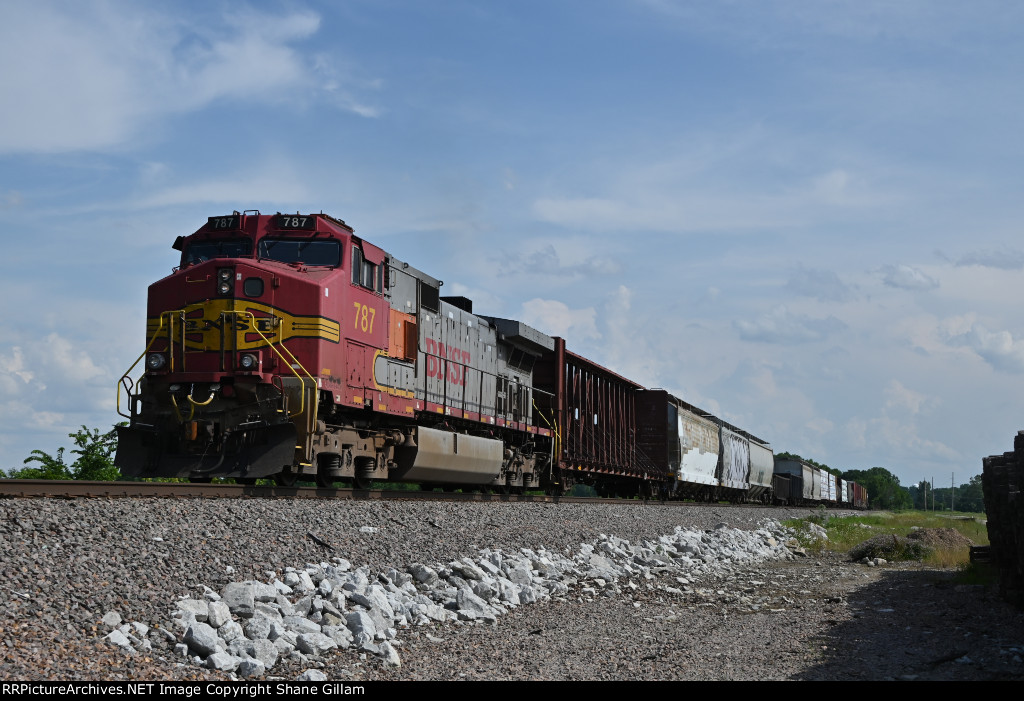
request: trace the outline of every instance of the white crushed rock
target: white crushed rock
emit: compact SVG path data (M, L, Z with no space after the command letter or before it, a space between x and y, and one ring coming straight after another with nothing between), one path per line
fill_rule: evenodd
M841 579L884 576L890 569L783 556L785 535L765 522L798 514L776 509L632 505L466 504L235 500L9 500L0 502L0 563L7 578L0 615L0 676L5 678L146 679L240 678L337 679L716 679L937 677L933 668L908 670L891 654L879 676L858 676L856 665L824 664L828 652L806 647L831 621L862 622L884 606L848 603ZM973 678L992 664L978 637L957 655L958 678ZM1020 640L999 642L1001 664L1020 665ZM919 640L905 640L899 649L917 653L927 649ZM102 641L116 630L130 646ZM912 581L893 591L918 591ZM785 559L758 560L767 551Z
M353 570L349 561L336 556L333 562L306 563L302 570L286 567L282 581L271 571L272 581L229 582L219 594L204 586L210 600L185 598L173 606L174 623L165 622L163 628L183 630L180 640L198 665L248 678L272 672L280 657L307 664L323 664L325 656L350 647L377 656L388 666L401 667L401 657L394 645L400 630L440 623L473 622L495 624L499 617L524 604L571 596L574 592L607 598L667 575L679 581L732 570L737 565L793 558L783 542L792 541L792 532L773 520L746 532L720 523L713 530L701 531L676 527L674 533L636 544L622 538L602 533L596 542L580 544L574 552L559 553L540 548L508 553L491 548L446 563L412 563L402 571L392 568L373 574L366 565ZM115 631L106 637L112 643L132 650L130 640ZM667 593L682 595L685 591L660 584Z

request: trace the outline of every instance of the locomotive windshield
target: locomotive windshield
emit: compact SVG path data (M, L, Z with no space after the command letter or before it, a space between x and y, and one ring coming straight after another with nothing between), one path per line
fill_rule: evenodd
M267 259L287 263L300 263L312 266L325 266L338 267L341 263L341 246L339 241L326 239L301 239L289 238L285 239L265 238L259 242L258 257L262 259Z
M214 258L238 258L251 256L252 250L252 240L242 238L235 238L231 239L216 239L191 242L184 253L184 265L196 264Z

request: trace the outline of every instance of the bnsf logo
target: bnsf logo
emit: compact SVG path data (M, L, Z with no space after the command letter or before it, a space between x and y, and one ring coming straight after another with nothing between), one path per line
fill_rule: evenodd
M425 339L426 349L427 377L434 378L443 378L454 385L465 386L465 375L463 365L470 362L471 356L469 352L461 350L456 347L437 343L434 339ZM445 364L446 370L441 366L441 359L452 361Z

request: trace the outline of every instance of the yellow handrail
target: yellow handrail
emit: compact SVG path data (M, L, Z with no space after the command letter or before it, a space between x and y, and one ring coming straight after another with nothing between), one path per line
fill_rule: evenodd
M222 313L248 316L252 321L251 330L256 332L288 367L305 387L305 381L296 370L296 364L311 382L313 389L317 387L316 381L308 371L282 342L280 350L263 333L258 327L257 320L253 313L245 310L228 310ZM300 394L300 409L294 414L289 414L289 417L301 415L305 410L305 391ZM318 402L314 401L313 406L312 418L315 426L317 416ZM290 364L281 352L283 350L294 361Z
M164 316L170 317L173 314L183 314L185 310L173 310L160 313L159 325L143 351L126 372L122 376L119 380L117 386L116 410L119 415L125 418L131 418L130 415L122 413L120 409L120 390L126 377L130 380L130 373L134 368L148 353L164 325ZM168 352L171 357L171 362L173 362L173 349L171 346L174 340L170 338ZM169 329L171 324L168 324Z
M535 400L530 399L536 412L553 431L555 439L553 446L551 459L553 464L556 455L561 456L561 437L557 425L549 422L537 405ZM552 421L554 421L554 415L553 413Z
M305 379L310 379L312 387L316 388L317 384L314 378L282 342L280 349L259 329L255 315L251 312L243 310L226 310L224 314L248 316L252 321L251 330L258 334L305 387ZM149 352L164 326L166 317L168 321L167 325L170 330L172 315L182 315L184 310L163 311L159 317L159 324L143 351L118 381L116 404L117 413L122 417L131 419L131 415L123 413L120 409L120 390L126 378L130 379L130 373ZM213 397L203 402L197 402L189 395L190 409L189 421L194 414L194 406L206 406L212 401ZM291 417L301 415L305 410L306 392L301 392L300 397L300 406L297 412L288 415ZM318 402L314 401L312 415L314 427L317 418ZM168 351L171 356L170 362L173 363L173 338L170 338ZM183 421L173 396L172 400L179 422ZM305 374L304 378L300 375L295 366ZM283 355L281 351L287 354L291 361Z

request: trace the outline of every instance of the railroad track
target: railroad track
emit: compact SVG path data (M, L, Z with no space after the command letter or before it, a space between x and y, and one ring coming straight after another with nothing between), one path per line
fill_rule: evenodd
M295 486L222 484L170 482L128 482L0 479L0 498L266 498L304 498L362 500L395 500L495 502L576 503L644 503L637 499L604 499L600 498L538 495L524 495L471 492L430 492L406 490L335 488Z
M295 486L223 484L172 482L120 482L98 481L0 479L0 498L280 498L327 499L344 500L425 501L520 503L630 504L634 505L657 504L657 500L591 497L554 496L539 494L507 494L476 492L450 492L376 489L330 488ZM703 505L694 502L668 501L663 505L698 506ZM715 503L717 507L736 506L755 508L762 505Z

